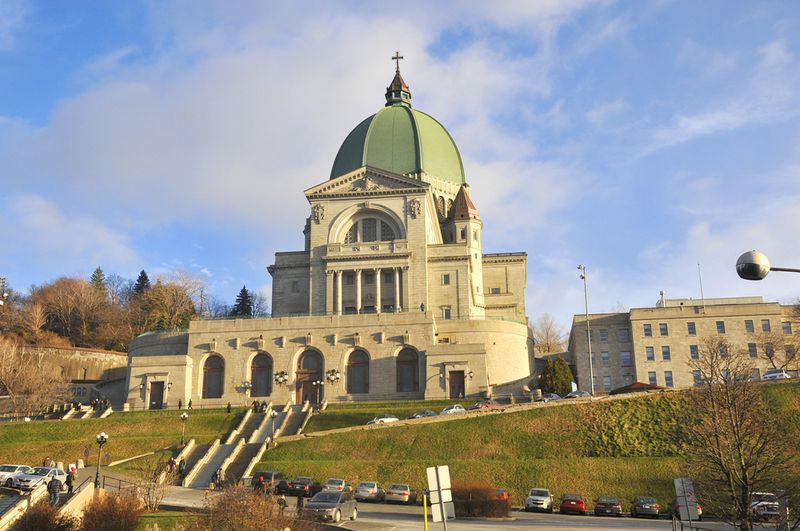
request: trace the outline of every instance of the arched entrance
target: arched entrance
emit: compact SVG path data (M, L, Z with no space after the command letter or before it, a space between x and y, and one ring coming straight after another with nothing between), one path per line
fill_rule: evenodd
M359 349L352 352L348 358L346 375L347 393L352 394L369 393L369 365L370 361L369 356L365 351Z
M408 348L404 348L398 355L396 360L397 392L419 392L419 373L418 354L414 349Z
M223 380L224 382L224 360L219 356L211 356L205 362L204 367L202 395L203 398L221 398L224 391Z
M253 359L251 365L251 380L252 386L250 395L253 397L263 397L271 395L273 379L273 362L271 357L267 354L262 352L256 355Z
M323 360L321 355L317 350L308 349L302 353L298 361L296 372L296 403L301 404L307 400L313 404L323 401L324 396L324 391L321 386L314 385L313 382L323 382Z

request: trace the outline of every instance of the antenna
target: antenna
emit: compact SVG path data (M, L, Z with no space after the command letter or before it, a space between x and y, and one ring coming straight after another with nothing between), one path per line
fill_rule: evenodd
M700 263L698 262L697 264L700 290L701 298L701 307L703 311L703 313L705 313L704 302L704 296L702 278Z

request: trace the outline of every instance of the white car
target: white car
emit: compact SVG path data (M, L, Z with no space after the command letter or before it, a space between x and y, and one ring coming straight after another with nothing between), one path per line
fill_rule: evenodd
M24 490L31 490L44 483L48 483L54 476L62 482L62 490L66 490L66 473L62 470L56 468L44 467L37 467L28 473L17 474L13 479L13 483L14 487Z
M380 415L367 422L367 425L381 425L385 424L399 421L398 417L388 414L383 414L385 415Z
M465 409L461 404L456 404L444 408L441 413L442 415L453 414L466 413Z
M0 466L0 485L5 486L9 488L13 486L13 478L20 474L29 473L33 472L33 468L26 465L16 465L4 464Z
M780 516L780 506L778 498L775 494L764 492L753 492L751 495L751 511L752 515L755 519L764 521L769 520L777 520Z
M776 380L791 379L791 377L784 369L775 368L771 369L768 369L763 376L763 380L767 381L770 380Z
M529 512L532 511L544 511L552 513L553 511L553 498L548 489L540 488L532 488L525 500L525 511Z

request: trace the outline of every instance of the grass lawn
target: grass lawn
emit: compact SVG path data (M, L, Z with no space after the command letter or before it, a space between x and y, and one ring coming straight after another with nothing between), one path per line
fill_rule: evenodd
M147 527L157 525L163 531L171 531L177 523L187 524L203 516L196 513L176 511L160 511L153 513L146 513L141 516L137 527L137 531L145 531Z
M444 407L455 404L460 404L467 408L479 399L470 398L457 400L438 400L424 401L420 400L408 401L364 402L345 404L331 404L320 414L312 416L303 432L314 432L364 424L368 421L380 414L393 414L402 419L406 418L419 410L429 409L440 412Z

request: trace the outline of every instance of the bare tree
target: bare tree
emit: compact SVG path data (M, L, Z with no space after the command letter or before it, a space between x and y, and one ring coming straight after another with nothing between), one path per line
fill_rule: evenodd
M251 291L252 315L255 316L265 316L269 315L270 311L269 305L267 301L267 296L262 292L257 290Z
M753 336L756 350L756 356L767 361L774 368L793 370L800 369L800 358L797 357L800 350L800 333L784 334L783 332L772 331L758 333Z
M67 381L62 374L61 368L49 363L41 353L37 354L25 352L13 341L4 337L0 337L0 391L8 396L14 416L33 415L43 412L49 405L64 401L68 398L67 389Z
M532 324L532 330L536 351L542 354L560 352L564 351L566 334L562 328L557 325L552 315L544 313Z
M751 493L772 489L786 472L791 455L786 436L781 430L781 422L765 403L760 386L750 381L754 366L748 352L735 347L722 338L714 336L702 340L699 358L688 363L693 370L698 372L703 384L692 390L690 397L693 407L687 409L687 462L698 483L698 489L703 493L705 505L740 529L752 531Z
M169 469L168 463L163 461L150 462L138 469L141 479L136 482L136 489L144 506L146 511L156 511L167 493L169 485L175 484L175 471Z

